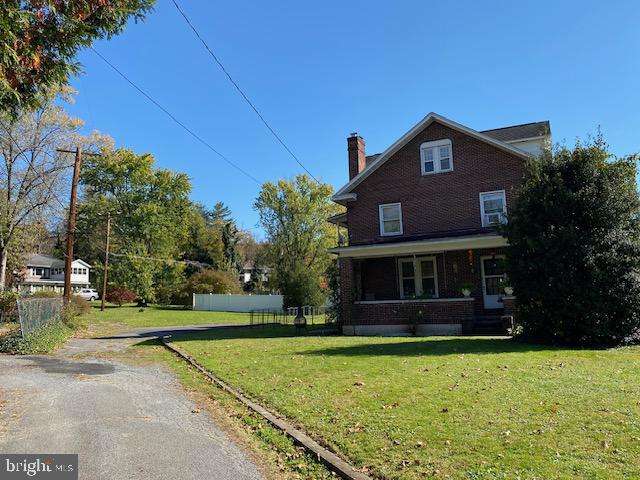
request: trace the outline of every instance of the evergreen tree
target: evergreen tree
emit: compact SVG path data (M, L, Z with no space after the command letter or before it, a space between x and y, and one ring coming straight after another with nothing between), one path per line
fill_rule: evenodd
M537 341L578 345L617 345L637 338L640 327L640 204L636 184L636 157L612 159L602 139L598 138L595 142L576 145L574 149L561 148L529 163L523 185L509 213L509 222L504 229L510 245L507 262L508 274L518 300L517 319L523 328L525 338Z
M16 113L20 109L31 108L42 103L39 95L54 86L67 84L70 75L78 74L81 68L74 58L80 49L91 45L94 40L111 37L121 32L129 19L140 20L151 10L155 0L93 0L73 1L51 0L3 0L0 5L0 111Z

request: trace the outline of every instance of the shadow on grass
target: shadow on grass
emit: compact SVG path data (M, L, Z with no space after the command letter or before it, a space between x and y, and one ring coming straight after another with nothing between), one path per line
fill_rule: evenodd
M168 305L152 304L142 307L136 304L137 303L124 304L121 306L110 303L105 303L105 309L119 309L124 310L128 309L147 310L158 310L181 311L190 311L193 310L189 307L178 305ZM100 301L96 301L91 304L91 307L97 310L101 310L101 305Z
M491 354L514 353L545 351L567 350L559 347L519 342L509 338L466 337L454 338L439 338L429 337L408 341L405 336L402 340L389 338L389 342L363 343L297 352L295 353L306 355L355 357L364 356L439 356L469 354Z
M129 309L138 309L137 305L133 304L125 304L121 306L107 303L106 305L105 303L105 310L118 309L124 310ZM99 301L98 301L91 304L91 307L96 310L101 310L101 305Z
M323 325L310 326L305 329L299 329L291 325L258 325L254 326L233 324L217 324L215 325L173 326L161 327L143 327L120 334L96 337L100 339L121 339L154 338L167 336L177 341L184 340L192 341L207 340L223 340L245 338L272 338L306 336L334 335L338 333L334 327Z
M154 305L147 308L152 308L158 310L179 311L192 311L192 308L190 307L179 305Z
M246 339L295 338L317 338L335 335L343 345L311 350L300 350L291 353L303 355L355 357L396 356L440 356L470 354L493 354L572 350L571 348L519 342L509 338L471 337L375 337L375 341L368 339L374 337L339 337L338 330L334 327L326 325L310 326L306 329L298 329L294 326L266 325L256 326L217 325L209 326L154 328L104 338L112 339L135 338L142 340L138 345L157 345L156 338L162 336L168 336L178 344L182 342Z

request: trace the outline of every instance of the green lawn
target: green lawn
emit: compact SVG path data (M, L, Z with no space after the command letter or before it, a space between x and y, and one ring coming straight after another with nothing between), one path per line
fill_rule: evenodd
M109 305L103 313L97 303L89 315L89 322L95 326L102 324L119 324L130 327L152 327L209 324L249 324L249 313L199 311L186 310L179 307L163 306L152 306L142 309L129 305L120 307Z
M303 426L308 432L372 475L395 479L440 478L491 479L595 479L640 478L640 347L605 350L567 350L520 344L507 339L473 338L396 338L295 335L293 327L258 327L205 333L175 339L179 346L194 355L202 364L227 381Z

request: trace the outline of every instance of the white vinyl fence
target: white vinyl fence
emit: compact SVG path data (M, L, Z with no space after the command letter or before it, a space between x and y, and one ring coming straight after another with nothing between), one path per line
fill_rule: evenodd
M215 294L193 294L193 310L217 311L240 312L249 312L253 310L260 310L264 309L273 310L283 310L283 295L237 295Z

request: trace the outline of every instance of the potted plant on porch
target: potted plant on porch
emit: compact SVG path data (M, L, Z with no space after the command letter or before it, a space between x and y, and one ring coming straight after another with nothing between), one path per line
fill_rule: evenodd
M466 282L468 283L463 283L461 286L461 292L465 298L469 298L472 294L474 285L472 283Z
M510 283L507 279L503 279L501 280L500 281L500 286L502 290L506 296L512 296L514 292L514 290L511 284Z

